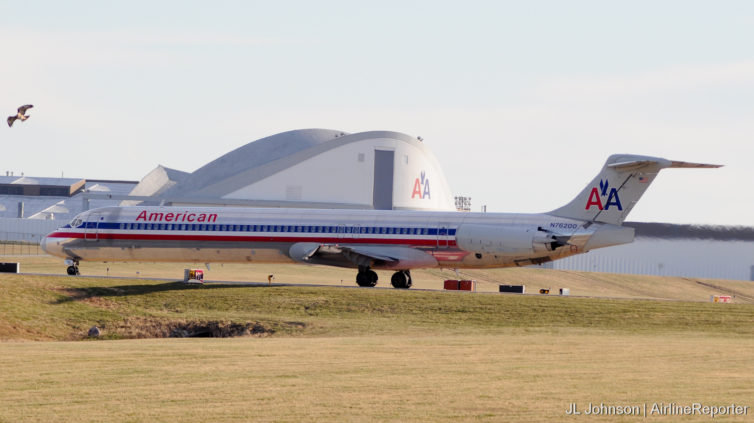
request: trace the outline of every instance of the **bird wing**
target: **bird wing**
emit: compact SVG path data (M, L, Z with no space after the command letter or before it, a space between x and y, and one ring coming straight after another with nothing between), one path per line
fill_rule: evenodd
M11 127L16 119L16 116L9 116L7 119L8 126Z
M25 114L28 109L33 108L33 105L29 104L28 105L24 105L22 106L17 109L19 113L23 114L21 115Z

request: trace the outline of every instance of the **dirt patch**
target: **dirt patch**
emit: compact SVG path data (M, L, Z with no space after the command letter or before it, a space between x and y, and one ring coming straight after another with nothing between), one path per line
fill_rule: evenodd
M165 320L153 318L142 318L130 317L123 321L100 326L102 336L109 337L138 339L151 338L177 338L204 337L221 338L247 336L264 337L275 333L279 330L272 325L259 322L198 321L194 320Z

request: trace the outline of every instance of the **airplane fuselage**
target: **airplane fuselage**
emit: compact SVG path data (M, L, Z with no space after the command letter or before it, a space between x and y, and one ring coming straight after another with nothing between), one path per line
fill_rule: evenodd
M275 263L302 262L358 268L359 260L348 260L348 254L328 254L325 248L316 255L306 255L314 247L351 248L374 259L365 266L378 269L509 267L543 263L607 245L588 245L589 238L605 224L592 224L585 228L585 222L542 214L521 214L397 211L332 210L212 207L112 207L87 211L46 237L41 245L47 253L77 261L225 262ZM629 231L619 243L630 242L634 236L630 229L607 225ZM568 237L568 243L558 243L555 237ZM507 239L500 239L494 231L504 231ZM388 255L395 260L380 260L381 255Z

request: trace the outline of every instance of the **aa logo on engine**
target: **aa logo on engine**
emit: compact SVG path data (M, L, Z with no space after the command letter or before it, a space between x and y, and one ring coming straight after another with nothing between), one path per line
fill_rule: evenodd
M430 199L430 189L429 180L426 176L425 171L421 171L420 178L416 178L415 180L411 197L413 199L417 197L417 195L419 199Z
M593 187L590 193L585 209L588 210L595 206L600 210L607 210L612 206L616 206L620 212L622 209L622 205L620 201L617 189L609 187L609 180L600 180L599 189L597 187ZM606 199L604 203L602 199Z

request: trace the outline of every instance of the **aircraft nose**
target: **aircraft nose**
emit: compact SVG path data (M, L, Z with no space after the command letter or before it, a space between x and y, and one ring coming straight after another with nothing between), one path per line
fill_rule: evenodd
M40 246L45 253L55 256L61 257L65 257L63 250L62 243L60 238L53 238L46 236L40 241Z

